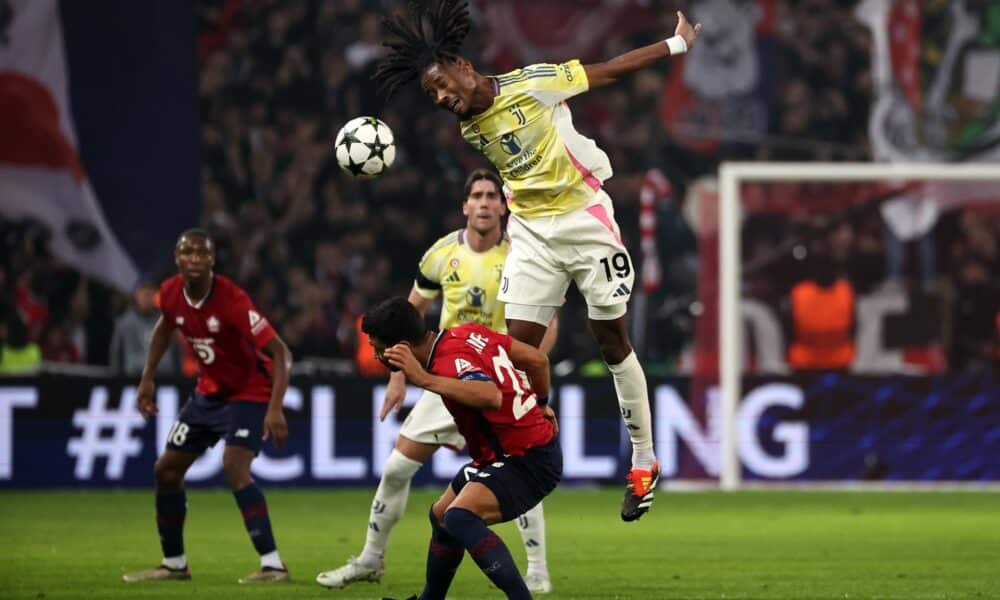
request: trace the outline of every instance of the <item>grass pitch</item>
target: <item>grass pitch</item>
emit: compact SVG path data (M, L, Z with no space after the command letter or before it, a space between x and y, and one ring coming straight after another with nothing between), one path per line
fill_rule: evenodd
M905 599L1000 598L1000 510L997 495L981 493L806 493L796 492L658 493L654 510L637 523L623 524L617 515L621 490L590 490L559 489L546 502L550 570L555 588L550 599ZM200 598L218 600L253 598L320 598L338 600L404 598L421 590L429 529L425 513L437 494L436 490L415 491L390 543L387 574L381 584L356 584L344 590L325 590L313 582L317 572L336 567L362 547L372 490L273 490L266 490L279 548L292 573L293 583L254 587L237 585L236 579L256 569L258 563L230 493L221 491L190 491L185 545L194 577L192 581L125 585L121 574L153 566L160 560L151 492L0 492L0 598L43 600L67 598ZM464 600L502 598L466 556L448 598ZM497 528L523 567L524 552L513 523Z

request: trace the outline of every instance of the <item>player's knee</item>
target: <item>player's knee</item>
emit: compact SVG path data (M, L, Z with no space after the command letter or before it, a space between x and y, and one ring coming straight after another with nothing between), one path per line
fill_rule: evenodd
M609 336L598 340L601 354L606 364L613 365L621 363L631 353L632 349L627 340L627 339L615 336Z
M408 458L395 449L383 466L382 480L394 489L398 488L405 487L416 472L420 468L421 463Z
M446 530L454 534L462 532L472 526L478 521L483 521L480 517L469 510L465 508L452 507L445 511L443 522Z
M597 340L602 357L607 364L612 365L620 363L625 360L632 351L626 332L621 328L616 327L610 324L597 326L592 324L592 330Z
M232 490L238 490L243 488L247 485L252 482L250 474L249 466L245 461L224 456L223 461L223 471L226 482Z
M615 365L623 362L631 351L631 348L626 345L611 345L607 346L601 345L601 351L602 357L607 365Z
M428 516L432 529L436 530L445 528L444 521L444 515L446 507L440 506L441 502L435 502L429 511Z
M183 484L184 471L177 466L171 464L161 458L156 461L154 468L154 473L156 484L158 489L169 490L175 490L180 488Z

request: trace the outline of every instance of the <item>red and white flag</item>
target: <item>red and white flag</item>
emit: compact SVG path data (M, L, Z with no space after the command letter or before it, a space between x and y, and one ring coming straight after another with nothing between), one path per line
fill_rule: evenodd
M662 272L656 240L656 209L658 204L671 196L672 192L672 186L660 169L655 168L647 171L643 179L640 189L640 202L639 215L640 237L642 254L641 277L642 287L645 292L654 292L660 287L662 279Z
M58 0L0 0L0 82L0 214L10 220L35 219L50 229L50 249L55 255L83 273L124 291L131 290L138 277L137 269L108 226L79 155L68 95L68 78Z

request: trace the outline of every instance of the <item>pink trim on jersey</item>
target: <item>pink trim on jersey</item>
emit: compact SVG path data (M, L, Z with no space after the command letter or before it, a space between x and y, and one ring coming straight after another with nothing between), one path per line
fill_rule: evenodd
M618 232L615 231L615 227L604 206L599 204L587 207L586 211L596 218L612 232L619 244L624 245Z
M601 188L601 182L590 170L577 160L568 147L564 145L564 147L573 165L581 174L585 183L595 191Z

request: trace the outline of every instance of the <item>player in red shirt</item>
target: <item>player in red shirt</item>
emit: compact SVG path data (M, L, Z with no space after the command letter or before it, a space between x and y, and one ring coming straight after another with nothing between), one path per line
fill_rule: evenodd
M175 261L180 274L167 279L160 287L160 306L163 313L155 327L138 390L139 411L148 417L157 413L153 375L177 328L197 355L201 372L194 392L181 411L168 436L167 448L155 464L157 522L164 558L160 567L123 576L126 582L171 579L191 579L183 547L183 525L186 515L186 499L183 478L195 459L224 436L223 472L245 520L246 528L261 559L261 570L239 580L243 583L288 580L288 573L277 552L264 496L251 477L250 466L265 439L271 438L277 448L283 447L289 435L281 404L288 385L291 353L268 322L256 309L246 293L230 280L214 273L214 244L206 232L194 228L181 234L175 246Z
M422 316L403 296L387 300L365 313L362 325L378 358L393 370L401 370L411 384L440 395L467 442L472 461L463 467L430 511L432 534L427 561L426 584L420 600L444 598L466 549L491 581L513 599L532 598L504 542L486 526L511 520L533 507L554 489L561 478L562 460L554 415L547 403L550 382L547 356L536 348L478 324L467 323L438 333L426 330Z

